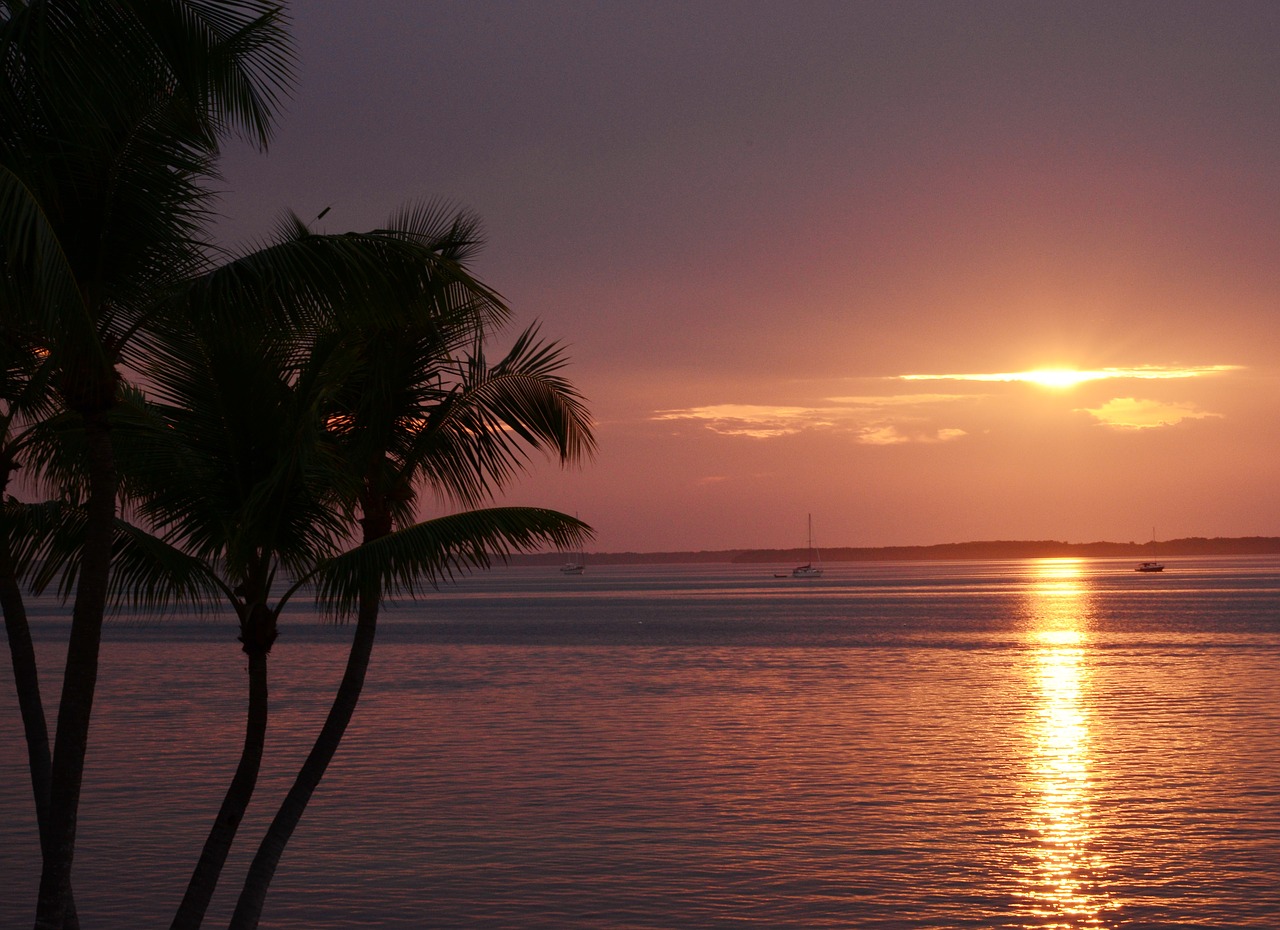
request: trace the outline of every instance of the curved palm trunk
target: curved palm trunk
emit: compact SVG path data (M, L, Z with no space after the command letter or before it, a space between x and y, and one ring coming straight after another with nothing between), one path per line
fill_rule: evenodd
M46 855L49 847L49 798L51 774L51 759L47 726L40 689L37 664L24 601L14 570L11 552L7 544L0 543L0 606L3 610L15 683L28 751L28 762L33 791L42 855ZM72 895L69 888L63 925L65 930L78 930L79 925Z
M87 412L84 423L90 489L85 509L86 528L68 646L50 775L49 828L37 903L36 930L62 930L70 899L70 879L75 845L78 810L89 727L96 684L102 624L106 606L118 482L105 409Z
M238 828L255 789L263 755L268 718L268 692L267 653L256 650L248 655L249 699L245 736L241 757L220 809L207 838L183 899L171 925L171 930L200 927Z
M321 731L271 824L251 864L229 926L229 930L257 930L269 887L285 848L340 744L358 703L371 659L381 599L381 589L376 581L371 581L361 592L356 625L343 678ZM391 532L391 518L385 511L375 516L366 516L364 541L369 542ZM374 508L366 504L366 515Z
M12 553L9 527L4 527L0 532L0 607L3 611L18 701L27 745L29 770L32 783L42 854L47 848L48 842L51 759L47 723L43 707L36 658L23 596L18 581ZM0 463L0 495L6 490L16 463L6 455Z
M336 751L358 703L369 663L376 632L379 599L363 597L344 676L320 734L271 824L252 862L229 926L230 930L247 930L258 926L270 883L287 844Z
M28 760L42 849L48 844L49 796L51 765L47 726L40 690L36 659L23 598L14 573L11 554L7 545L0 547L0 604L3 610L18 700L27 744Z

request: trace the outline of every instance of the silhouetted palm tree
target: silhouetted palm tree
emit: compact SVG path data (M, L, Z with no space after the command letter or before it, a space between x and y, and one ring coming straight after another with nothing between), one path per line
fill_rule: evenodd
M347 530L334 508L330 461L337 463L336 450L323 427L323 387L299 356L293 340L257 326L232 328L205 323L167 340L155 339L149 371L167 428L146 462L133 463L146 491L139 509L168 542L210 565L239 620L239 638L247 659L249 697L245 739L239 764L212 826L173 925L199 926L254 788L261 762L268 716L268 658L277 635L278 615L292 592L293 579L308 575L318 562L338 552Z
M430 489L438 499L469 508L485 502L520 472L530 450L544 450L565 463L579 461L595 449L590 419L580 394L559 373L566 360L559 346L539 342L533 328L521 334L506 357L490 367L481 354L486 330L468 309L438 302L405 327L334 331L318 344L341 343L349 356L328 422L359 485L354 509L362 528L361 547L324 565L317 576L321 601L334 611L354 610L357 620L345 674L320 734L266 835L251 866L230 926L237 929L256 927L279 859L336 750L354 713L369 665L382 595L389 590L412 592L423 579L434 584L456 571L484 565L512 550L579 544L588 528L565 515L533 508L480 509L415 524L419 488ZM417 218L419 229L440 228L443 243L469 222L426 213Z
M141 513L171 543L216 567L239 617L241 642L248 658L250 701L242 759L206 842L173 926L199 926L257 778L267 717L267 664L282 606L320 563L350 545L352 527L342 505L358 493L358 478L347 466L330 423L337 393L345 390L357 362L349 341L331 335L373 327L397 328L443 307L472 330L505 312L495 295L468 276L453 254L465 245L466 225L451 223L433 237L409 224L363 234L316 236L294 218L284 222L276 242L212 272L175 292L153 332L148 334L144 373L168 426L152 433L153 446L124 470L138 483ZM292 585L279 594L281 576Z
M82 420L86 451L85 528L49 782L49 807L36 927L61 930L68 895L85 750L95 688L102 619L107 597L118 482L113 452L111 413L120 397L117 366L128 361L135 334L146 324L155 296L204 264L199 228L220 135L239 130L262 144L269 134L276 95L287 86L290 55L278 9L261 2L196 3L189 0L119 0L106 4L73 0L11 0L0 5L0 302L48 355L54 388L64 406Z

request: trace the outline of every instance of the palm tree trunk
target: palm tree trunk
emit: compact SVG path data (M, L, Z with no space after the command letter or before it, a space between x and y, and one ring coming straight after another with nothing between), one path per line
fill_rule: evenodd
M0 606L3 610L17 695L27 744L29 768L33 791L42 855L46 855L49 847L49 802L51 763L47 724L40 689L37 664L22 592L17 582L10 549L7 539L0 539ZM79 925L72 895L69 890L64 919L64 930L78 930Z
M270 884L285 848L336 751L355 710L362 690L370 660L376 632L380 595L376 588L362 593L356 626L344 675L323 727L288 793L270 826L252 862L230 923L229 930L254 930L258 925Z
M0 529L0 607L3 611L15 683L28 751L28 761L42 850L48 845L49 800L51 761L47 723L43 707L36 659L23 597L17 578L13 560L9 528Z
M84 764L98 668L102 624L106 606L118 482L106 409L87 412L84 423L89 480L86 508L86 528L68 646L50 775L49 828L37 903L36 930L62 930L71 894L70 882Z
M181 903L171 924L171 930L193 930L201 925L237 831L255 789L263 755L268 718L268 652L258 649L248 652L249 702L244 742L239 764L208 836Z

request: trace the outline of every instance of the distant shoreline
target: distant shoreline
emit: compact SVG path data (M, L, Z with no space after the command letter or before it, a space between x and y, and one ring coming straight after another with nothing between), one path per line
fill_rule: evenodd
M1140 560L1152 557L1152 542L1107 542L1071 543L1053 540L1019 541L996 540L912 546L822 548L823 562L972 560L1043 558L1132 558ZM779 564L808 561L808 551L801 548L785 549L744 549L696 551L588 553L586 559L589 564L697 564L706 563ZM1280 537L1190 537L1156 542L1156 551L1160 559L1195 556L1280 554ZM556 565L566 560L563 552L512 556L509 561L511 565Z

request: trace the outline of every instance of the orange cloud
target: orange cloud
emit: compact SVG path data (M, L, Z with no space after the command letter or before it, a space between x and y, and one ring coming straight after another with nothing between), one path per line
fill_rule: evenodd
M1221 415L1201 410L1193 405L1172 403L1128 397L1112 399L1097 408L1082 408L1082 412L1087 413L1106 426L1117 429L1138 430L1172 426L1189 419L1217 418Z
M944 442L966 435L963 430L951 428L927 428L920 425L926 419L910 407L920 408L952 401L974 399L958 395L941 394L843 397L829 398L820 406L781 406L734 404L709 405L656 412L651 419L696 421L718 434L763 439L772 439L809 431L851 432L858 443L877 445Z
M967 434L964 430L951 428L938 429L930 431L924 430L909 431L897 425L886 424L862 430L856 438L859 443L871 445L894 445L908 443L937 443L950 441L961 438Z
M706 428L725 435L736 435L757 438L773 438L795 434L802 430L823 424L823 419L813 408L803 407L732 404L719 404L663 411L653 414L653 420L687 420L702 421Z

